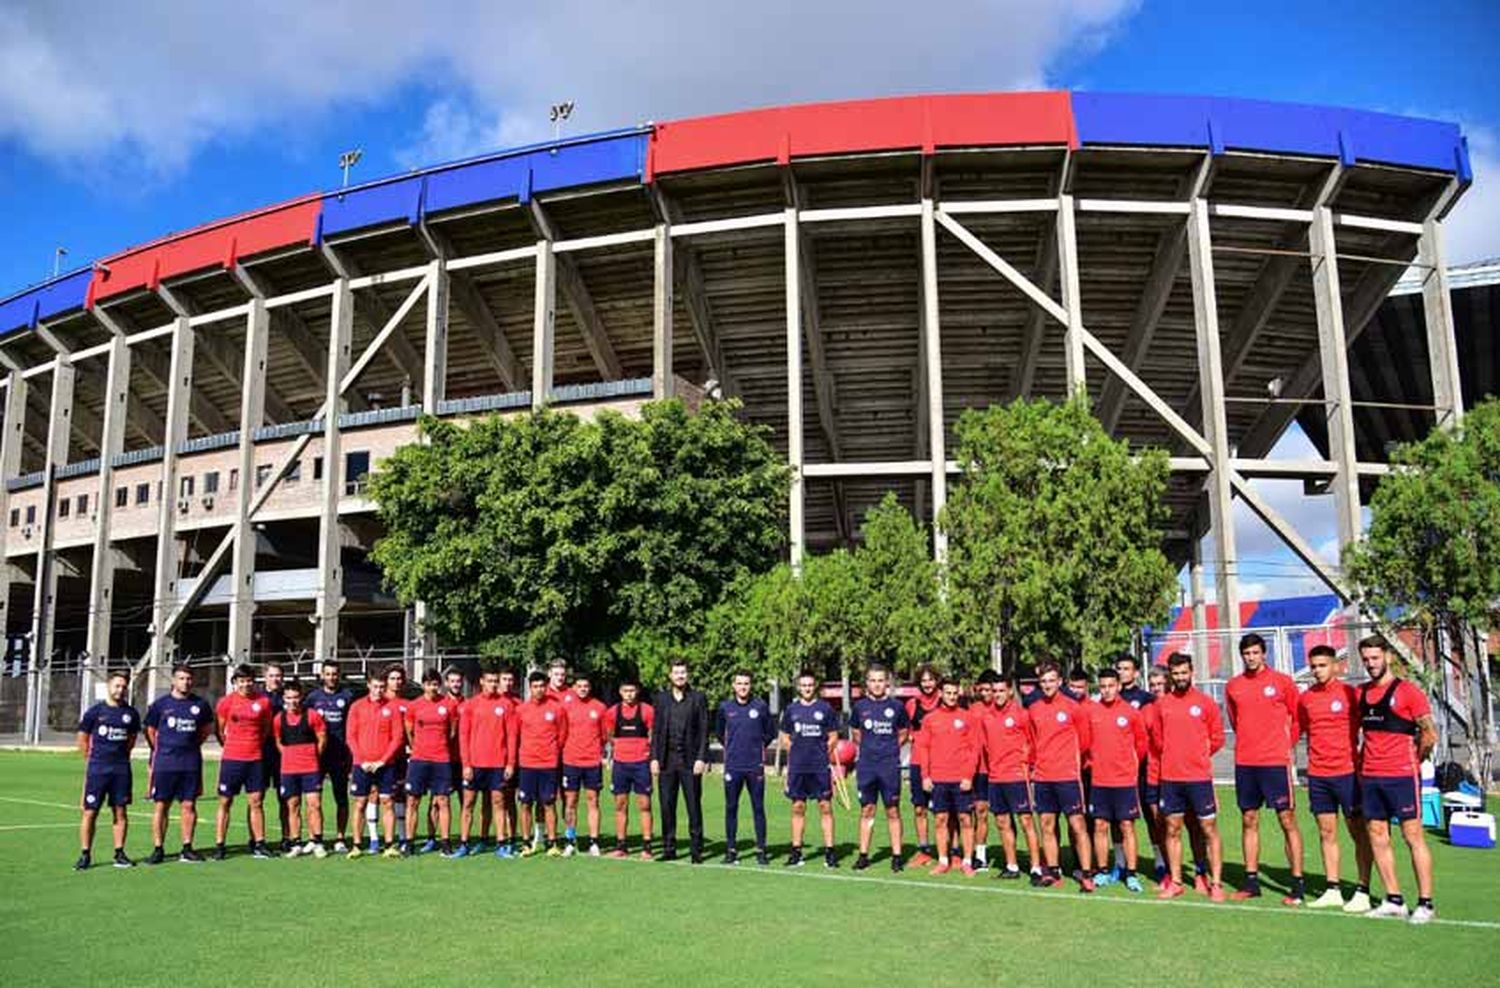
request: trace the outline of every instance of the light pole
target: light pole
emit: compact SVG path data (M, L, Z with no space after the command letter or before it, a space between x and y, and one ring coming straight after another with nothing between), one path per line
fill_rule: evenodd
M339 158L339 165L342 171L342 187L347 188L349 181L350 170L359 163L363 155L363 148L355 148L342 153Z
M59 275L63 258L68 254L68 250L62 246L57 246L54 251L52 270L52 277L55 279Z
M552 104L549 109L549 120L553 123L554 133L554 141L560 139L562 126L570 117L576 106L575 101L570 100Z

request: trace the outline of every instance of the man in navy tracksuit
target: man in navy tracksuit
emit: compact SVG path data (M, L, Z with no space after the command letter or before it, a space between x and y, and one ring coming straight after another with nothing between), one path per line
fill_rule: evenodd
M766 701L751 697L752 677L748 671L737 671L732 678L733 697L720 703L716 713L715 732L723 744L724 758L726 865L737 864L738 850L736 845L739 799L742 791L749 792L755 829L757 865L768 865L767 828L764 804L764 750L775 738L775 726Z

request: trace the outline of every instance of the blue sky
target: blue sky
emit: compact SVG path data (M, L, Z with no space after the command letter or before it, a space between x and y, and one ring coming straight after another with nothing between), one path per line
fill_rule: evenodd
M578 101L573 133L771 103L932 91L1052 88L1201 93L1344 105L1455 120L1469 133L1477 181L1449 223L1450 258L1456 262L1500 255L1500 179L1500 99L1493 74L1500 58L1500 3L1208 3L1117 0L948 0L937 9L903 0L863 0L855 17L842 5L773 0L744 4L568 0L510 10L479 0L429 0L419 17L405 0L260 0L258 14L237 13L227 29L219 5L177 0L148 0L108 7L80 0L0 1L0 294L44 279L60 244L78 264L182 227L338 184L338 153L356 145L366 150L358 179L549 136L546 105L567 97ZM1314 589L1288 555L1248 517L1241 525L1245 579L1270 587ZM1332 504L1268 485L1267 494L1311 532L1331 533ZM1303 440L1294 433L1281 452L1294 456Z

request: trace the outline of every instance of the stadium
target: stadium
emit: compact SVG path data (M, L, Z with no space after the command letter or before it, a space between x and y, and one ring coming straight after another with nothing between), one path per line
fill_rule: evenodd
M0 679L0 735L70 737L108 662L130 661L143 697L158 695L175 660L266 662L405 660L414 674L469 644L436 641L388 595L367 553L382 533L364 481L428 414L455 419L553 406L587 415L667 397L738 397L791 465L790 558L857 542L862 515L890 490L920 519L933 520L946 500L953 426L961 411L1023 396L1061 398L1082 388L1113 435L1172 451L1168 557L1194 571L1194 601L1168 631L1181 640L1206 631L1199 544L1211 543L1218 614L1241 614L1233 501L1241 500L1328 585L1317 612L1356 625L1339 571L1250 484L1257 478L1295 479L1334 500L1341 540L1359 537L1362 501L1388 466L1389 445L1462 415L1467 387L1493 382L1482 316L1458 339L1442 223L1472 180L1465 137L1452 123L1337 108L1183 96L1042 92L907 97L778 107L667 121L484 155L266 207L125 250L0 301L5 400L0 452L8 668L35 674ZM1248 958L1275 958L1264 979L1295 984L1317 969L1430 975L1433 955L1400 947L1374 967L1362 931L1334 913L1309 921L1267 903L1214 913L1118 908L1132 899L1076 896L910 878L805 873L794 899L774 872L661 866L646 883L621 876L630 863L577 866L566 883L541 874L551 862L477 865L457 879L430 855L369 870L369 898L336 896L356 926L373 932L398 903L438 941L472 953L437 980L497 970L557 980L563 928L569 958L603 985L701 973L721 984L763 980L773 937L802 976L848 975L844 932L900 929L874 946L873 961L896 971L930 943L983 978L1055 975L1058 930L1102 930L1143 981L1181 974L1185 951L1198 950L1197 980L1241 983ZM223 943L231 916L246 940L288 943L309 976L347 980L354 949L315 932L335 865L275 865L275 879L236 861L206 887L185 869L155 869L160 893L202 903L177 918L184 944ZM1493 973L1492 869L1459 866L1463 852L1437 847L1446 911L1435 934L1455 977ZM5 755L5 830L72 826L77 764L53 754ZM9 913L31 981L55 974L56 917L77 902L49 872L10 859L22 912ZM77 926L74 959L129 985L162 975L146 951L120 949L118 933ZM498 938L494 872L508 866L527 900ZM93 875L100 912L140 905L134 883ZM1272 458L1272 447L1295 420L1319 448L1317 459ZM433 976L415 941L384 975ZM262 956L239 983L268 983L284 974ZM270 896L305 915L246 910L245 901ZM715 835L722 797L708 784L706 814ZM771 826L780 843L787 815L777 794ZM1224 846L1238 846L1238 819L1227 813ZM1272 819L1265 862L1281 871ZM734 938L711 902L737 911ZM838 840L848 845L856 824L841 815ZM217 697L223 672L197 686Z
M855 540L860 517L889 489L922 519L944 504L951 426L963 408L1084 388L1113 434L1173 451L1168 554L1187 565L1205 532L1220 563L1216 599L1232 614L1238 601L1231 499L1241 498L1340 595L1338 576L1247 482L1254 477L1296 478L1331 493L1345 541L1358 535L1360 492L1386 468L1381 438L1458 413L1461 387L1442 251L1442 219L1471 181L1464 138L1456 125L1373 113L1239 100L1052 92L913 97L760 109L559 140L294 200L164 237L7 299L0 307L0 355L7 365L4 446L5 631L16 649L65 667L91 656L127 657L154 673L177 655L431 655L438 646L384 592L365 555L379 531L362 480L391 450L412 439L418 413L459 416L553 404L580 412L707 390L740 398L750 419L769 426L795 472L789 531L792 557ZM1350 372L1363 329L1410 265L1426 273L1410 368L1375 400L1354 400ZM1268 460L1274 441L1299 413L1313 424L1327 454L1315 461Z

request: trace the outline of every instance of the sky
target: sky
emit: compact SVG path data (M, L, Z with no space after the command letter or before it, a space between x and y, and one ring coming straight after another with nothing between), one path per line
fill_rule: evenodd
M929 92L1055 89L1213 94L1347 106L1455 120L1469 137L1476 181L1446 224L1451 264L1500 256L1500 42L1500 2L1412 2L1210 4L1180 0L948 0L939 6L894 0L760 0L752 4L699 0L567 0L525 5L484 0L321 0L254 0L233 6L196 0L148 0L110 5L74 0L0 0L0 295L48 277L59 246L68 250L63 269L178 229L339 184L338 154L362 147L356 181L551 136L550 103L576 101L568 134L768 104ZM1318 586L1247 511L1239 527L1245 597L1317 590ZM1298 483L1256 482L1319 546L1333 536L1331 500L1303 497ZM1293 429L1276 455L1307 455L1307 441Z

